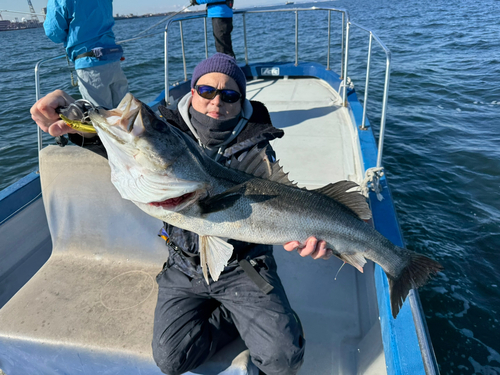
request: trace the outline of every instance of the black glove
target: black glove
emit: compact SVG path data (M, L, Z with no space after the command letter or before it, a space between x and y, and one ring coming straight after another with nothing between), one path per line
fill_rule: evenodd
M196 0L191 0L190 6L191 5L192 6L199 5Z

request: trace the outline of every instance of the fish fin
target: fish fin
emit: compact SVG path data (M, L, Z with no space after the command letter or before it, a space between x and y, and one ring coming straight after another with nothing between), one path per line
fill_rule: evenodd
M208 285L209 284L208 273L209 270L211 276L214 281L217 281L221 273L228 262L233 252L233 246L219 237L209 236L199 236L200 260L204 277Z
M202 214L206 214L220 211L228 208L234 205L239 198L243 195L246 189L246 182L235 186L229 189L222 193L204 199L198 202Z
M395 319L406 298L410 290L411 289L420 287L426 284L430 278L431 274L435 274L444 268L438 262L431 259L424 255L413 252L400 248L400 250L410 253L410 260L407 266L403 270L398 278L395 279L386 273L388 279L390 291L390 297L392 314Z
M257 145L248 151L244 158L240 160L233 156L229 165L230 168L237 170L256 177L276 182L287 185L294 186L297 184L289 180L288 175L279 164L279 160L274 162L270 160L266 152L266 148L259 149Z
M200 260L200 264L202 268L202 272L207 284L209 284L208 275L207 265L206 258L206 254L207 250L206 249L205 240L203 236L199 236L199 244Z
M345 262L350 264L360 271L362 274L363 272L363 267L366 263L366 260L364 256L360 253L356 253L352 254L342 254L338 255L339 258Z
M352 191L348 192L346 191L359 186L359 185L351 181L340 181L338 182L329 184L321 188L312 190L313 191L327 196L337 201L354 213L355 216L363 220L369 220L372 216L370 208L364 196L358 191Z

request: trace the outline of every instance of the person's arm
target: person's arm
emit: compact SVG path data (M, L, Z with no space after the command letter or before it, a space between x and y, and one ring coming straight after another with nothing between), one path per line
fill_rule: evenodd
M48 133L54 137L69 133L81 133L85 137L92 137L96 134L87 133L83 133L75 130L70 127L62 120L56 112L56 108L61 107L65 107L76 100L65 92L61 90L56 90L37 101L31 108L30 111L32 118L43 131Z
M45 34L55 43L65 43L67 39L68 35L70 19L69 20L68 10L63 3L57 0L49 0L47 6L47 13L46 18L43 25L45 30Z

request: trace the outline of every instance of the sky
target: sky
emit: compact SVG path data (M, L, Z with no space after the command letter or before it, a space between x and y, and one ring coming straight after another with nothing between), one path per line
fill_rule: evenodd
M139 1L135 0L113 0L114 14L136 14L138 15L150 13L159 13L180 10L185 6L189 4L190 0L143 0ZM2 10L7 10L23 12L29 12L28 0L0 0L0 9L3 19L13 20L17 17L20 21L22 17L29 17L29 15L19 14L5 12ZM273 0L235 0L235 8L240 8L268 5L270 2L275 3L279 3L279 1ZM42 13L41 9L47 5L47 0L31 0L34 9L36 13ZM201 10L205 8L204 5L192 9L196 10Z

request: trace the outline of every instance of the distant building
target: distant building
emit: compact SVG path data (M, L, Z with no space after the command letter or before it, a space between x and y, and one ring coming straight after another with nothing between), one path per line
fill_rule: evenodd
M39 28L43 27L43 23L30 20L22 19L24 20L20 23L16 17L16 21L12 22L8 20L0 20L0 31L15 30L19 30L35 28Z
M4 31L10 29L10 24L12 23L8 20L0 20L0 31Z

